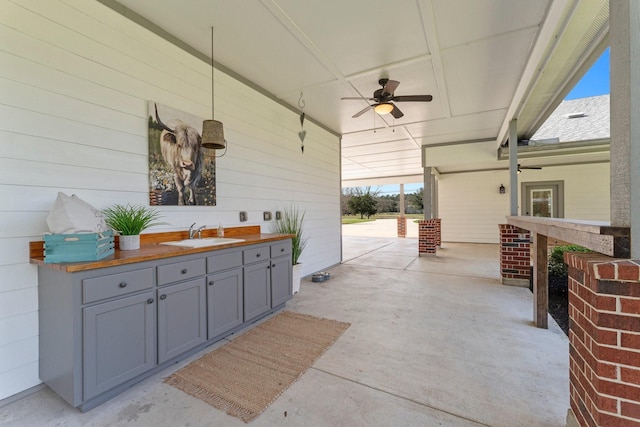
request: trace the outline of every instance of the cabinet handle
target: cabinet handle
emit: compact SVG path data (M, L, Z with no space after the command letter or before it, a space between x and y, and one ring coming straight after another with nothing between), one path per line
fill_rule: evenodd
M188 270L186 268L181 270L181 274L187 274Z
M209 286L210 286L214 285L214 281L212 280L213 281L209 281Z
M255 257L260 258L261 254L259 253L255 255L257 256Z
M127 283L125 282L121 282L120 284L119 282L119 287L121 288L125 288L127 285Z
M272 267L274 268L277 266L274 264L272 264Z
M162 300L165 300L167 296L164 294L160 296L161 301Z
M155 301L154 300L153 298L149 298L147 301L147 304L151 304Z
M269 265L265 268L269 269L272 267Z
M281 248L281 252L284 252L286 250L283 248Z

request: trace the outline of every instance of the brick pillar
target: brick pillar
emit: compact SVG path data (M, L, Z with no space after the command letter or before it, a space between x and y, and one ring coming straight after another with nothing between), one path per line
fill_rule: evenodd
M397 218L397 233L398 237L402 237L402 238L406 237L406 217L404 216L400 216L398 217Z
M530 253L531 239L529 231L507 224L499 224L500 234L500 268L503 284L507 285L528 287L530 282L531 274L531 257Z
M433 219L436 221L436 245L439 247L441 247L441 220L442 219L438 218Z
M565 253L565 262L569 265L570 365L570 409L568 419L572 418L581 426L595 426L640 427L640 261L621 260L594 253Z
M438 219L431 219L419 221L419 236L418 243L419 255L426 254L435 256L436 252L438 237Z

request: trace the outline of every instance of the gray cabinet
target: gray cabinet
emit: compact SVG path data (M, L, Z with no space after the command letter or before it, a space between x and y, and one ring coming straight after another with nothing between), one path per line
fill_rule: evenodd
M284 303L291 298L292 292L292 286L291 259L290 256L271 259L271 267L270 271L271 275L271 307L274 308Z
M153 290L138 295L126 297L83 308L83 368L84 385L83 400L87 400L152 369L156 364L156 304Z
M243 312L243 276L242 268L239 267L207 276L208 339L212 339L225 333L242 324L244 319Z
M170 258L148 260L129 264L68 272L54 265L38 266L40 379L73 406L85 411L100 404L181 357L190 355L228 334L248 325L257 319L280 308L291 295L291 271L290 240L174 256Z
M244 320L243 307L243 251L239 249L218 250L207 258L207 301L208 327L208 339L212 340L218 337L222 337L227 333L242 324Z
M271 309L270 261L267 258L265 261L259 262L249 265L245 265L244 270L244 321L250 321Z
M244 311L245 321L251 320L272 309L285 303L292 296L291 281L291 240L274 243L245 250L243 255L245 264L244 271Z
M284 303L292 297L292 258L291 260L292 247L291 240L280 241L270 244L271 266L271 307L274 308Z
M157 289L158 299L158 363L163 363L205 342L207 338L206 333L206 301L205 278L200 278Z

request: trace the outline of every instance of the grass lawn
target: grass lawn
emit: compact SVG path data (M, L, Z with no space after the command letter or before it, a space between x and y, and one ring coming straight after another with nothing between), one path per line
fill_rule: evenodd
M375 221L377 219L395 219L400 215L397 213L380 213L382 214L377 214L369 218L365 218L361 219L359 215L350 215L342 216L342 224L350 224ZM405 214L406 218L410 219L419 220L423 219L423 214Z

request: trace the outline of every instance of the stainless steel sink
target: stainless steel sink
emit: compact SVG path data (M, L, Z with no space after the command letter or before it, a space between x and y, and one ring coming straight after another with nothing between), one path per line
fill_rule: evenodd
M246 241L243 239L228 238L218 237L210 237L212 238L189 239L179 241L175 241L163 242L159 244L168 245L195 248L228 244L236 243Z

